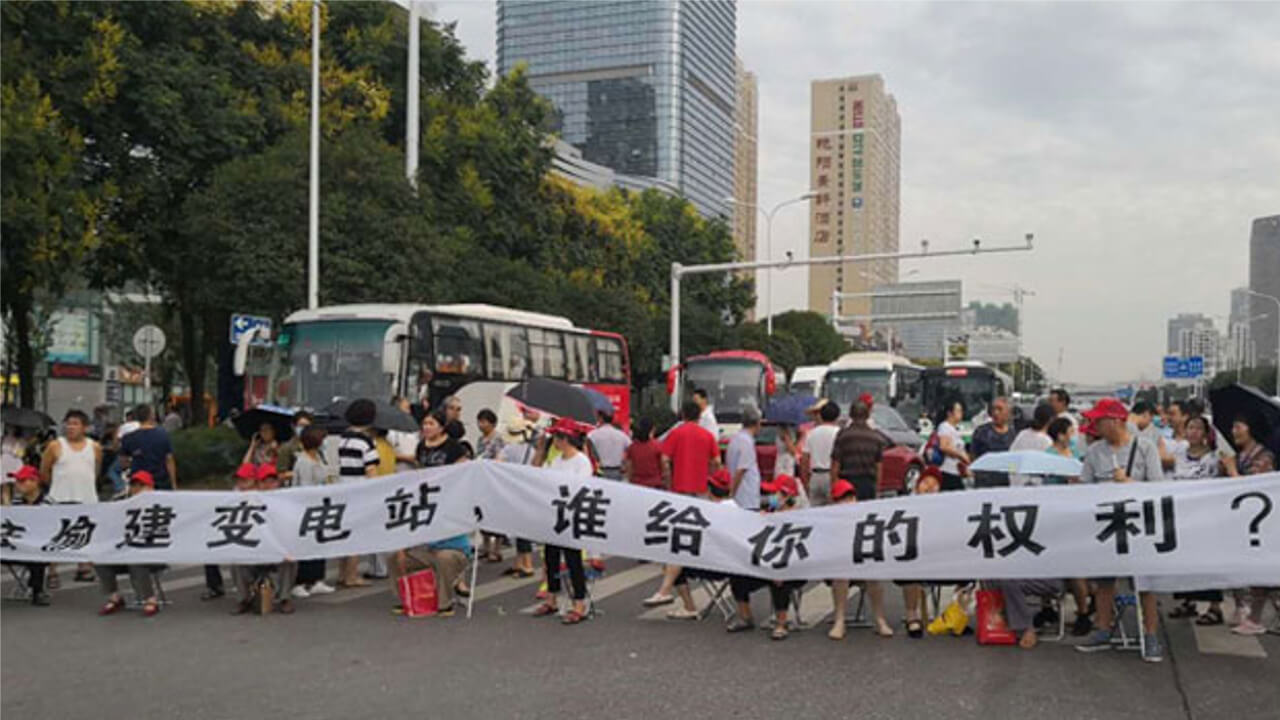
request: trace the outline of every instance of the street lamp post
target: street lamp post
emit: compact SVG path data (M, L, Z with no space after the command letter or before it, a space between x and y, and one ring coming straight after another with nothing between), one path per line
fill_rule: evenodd
M319 278L319 176L320 134L320 5L319 0L313 0L312 9L311 109L310 128L309 222L308 247L308 309L318 308Z
M779 203L767 211L757 205L741 202L732 197L726 197L723 201L728 204L748 207L764 214L766 220L765 231L765 261L772 261L771 244L771 226L774 216L782 207L811 199L817 196L817 192L811 191ZM771 269L766 267L764 276L766 321L767 335L772 336L773 322L771 284Z
M1277 325L1277 349L1276 362L1276 382L1275 393L1280 396L1280 298L1252 290L1248 288L1243 288L1248 295L1255 296L1267 299L1275 303L1277 307L1277 315L1276 319Z

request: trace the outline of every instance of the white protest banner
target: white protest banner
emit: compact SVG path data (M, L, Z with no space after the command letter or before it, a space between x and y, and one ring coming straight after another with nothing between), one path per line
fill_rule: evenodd
M494 462L474 462L339 485L260 492L151 492L120 503L5 508L2 560L116 563L253 563L389 551L483 528L541 542L730 573L780 579L953 579L1133 576L1166 590L1254 584L1280 585L1280 519L1269 514L1280 494L1280 474L1197 481L986 489L772 513L748 512L729 502L712 502L602 479Z

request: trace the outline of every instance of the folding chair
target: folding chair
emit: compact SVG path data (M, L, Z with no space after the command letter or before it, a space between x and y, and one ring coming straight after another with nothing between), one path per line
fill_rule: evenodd
M1039 634L1041 640L1052 642L1060 642L1065 636L1065 630L1066 616L1064 603L1067 591L1063 590L1058 593L1054 596L1040 596L1040 608L1052 608L1058 613L1058 629L1056 635L1050 636L1042 631Z
M29 586L30 580L30 571L25 565L21 565L14 563L4 563L5 567L8 571L15 582L13 587L5 594L4 599L11 600L26 601L30 601L32 594Z
M1114 648L1120 650L1137 650L1145 653L1144 620L1143 611L1135 579L1132 584L1133 589L1127 593L1121 593L1117 590L1115 597L1115 608L1113 624L1111 630L1112 634L1111 643ZM1135 614L1137 623L1135 637L1131 636L1127 628L1126 619L1131 608L1136 610Z
M584 619L592 619L598 614L602 615L603 611L596 607L592 591L595 581L603 576L604 572L593 567L586 556L585 552L568 548L566 552L583 552L583 564L585 579L585 593L584 600L587 611ZM562 559L558 572L560 579L561 590L566 602L559 607L567 609L573 607L572 586L567 565Z
M710 598L707 604L698 611L698 620L706 620L711 614L712 610L718 610L724 622L729 622L736 614L736 607L730 592L730 584L727 577L717 579L691 575L690 579L697 581L697 587L701 588Z
M851 584L851 589L858 588L858 598L855 612L850 616L846 616L845 623L845 628L856 629L867 629L874 626L866 617L865 613L866 591L865 583ZM834 624L834 617L831 623Z

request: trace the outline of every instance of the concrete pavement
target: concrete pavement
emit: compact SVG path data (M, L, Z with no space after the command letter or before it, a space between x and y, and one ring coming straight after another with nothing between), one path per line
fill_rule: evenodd
M1043 643L1034 651L978 646L972 638L881 639L866 630L852 630L843 643L827 640L825 623L774 643L762 631L728 636L715 616L705 622L667 621L640 603L656 586L657 567L611 558L608 574L594 585L601 615L573 628L519 612L532 604L533 582L498 577L499 565L482 566L474 617L408 619L390 615L390 592L350 591L299 602L296 615L231 617L232 599L202 603L200 568L175 569L165 584L173 604L150 620L134 610L102 619L95 614L101 600L95 586L65 584L49 609L6 601L0 619L0 712L7 718L236 718L241 717L364 718L410 715L431 718L581 718L725 717L730 715L881 718L948 717L1159 718L1280 717L1280 636L1265 636L1224 656L1221 643L1205 642L1186 621L1165 622L1170 651L1164 664L1144 665L1132 651L1083 656L1063 643ZM831 607L825 587L813 583L804 594L804 620L815 621ZM891 621L900 615L901 597L889 591ZM767 596L756 596L757 621L767 616Z

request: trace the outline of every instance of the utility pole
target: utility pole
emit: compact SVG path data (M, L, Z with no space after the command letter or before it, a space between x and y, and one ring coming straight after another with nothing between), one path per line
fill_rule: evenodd
M406 91L406 157L405 161L406 175L410 184L416 189L419 154L420 116L419 106L420 98L420 18L416 0L410 0L408 5L409 17L408 40L408 75Z
M308 309L318 308L319 282L319 176L320 132L320 0L312 0L312 32L310 150L309 207L308 272Z

